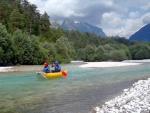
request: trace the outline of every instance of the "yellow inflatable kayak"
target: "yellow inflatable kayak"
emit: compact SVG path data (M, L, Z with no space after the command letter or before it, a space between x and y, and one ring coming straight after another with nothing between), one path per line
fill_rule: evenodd
M47 78L47 79L59 77L67 76L67 70L62 70L59 72L55 72L51 73L53 72L49 73L41 72L36 72L36 76L39 78Z

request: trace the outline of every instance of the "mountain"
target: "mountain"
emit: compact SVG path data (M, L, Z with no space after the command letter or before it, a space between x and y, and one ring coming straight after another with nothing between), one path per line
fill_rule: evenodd
M86 32L95 33L95 34L105 38L108 37L106 35L101 28L91 25L85 22L75 23L74 21L67 19L65 20L64 21L61 25L62 26L59 26L65 30L77 30L81 32Z
M146 41L150 41L150 24L148 24L146 25L139 30L137 32L130 36L129 40L133 40Z

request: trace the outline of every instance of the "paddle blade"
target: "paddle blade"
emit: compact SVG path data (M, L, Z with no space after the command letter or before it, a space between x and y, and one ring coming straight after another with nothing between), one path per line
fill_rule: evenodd
M63 71L62 74L63 76L67 76L67 73Z

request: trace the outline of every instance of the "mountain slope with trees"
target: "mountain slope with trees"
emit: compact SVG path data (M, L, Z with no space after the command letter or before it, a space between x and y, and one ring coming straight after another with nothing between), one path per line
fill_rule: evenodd
M50 63L58 59L60 63L68 63L72 60L95 61L105 61L109 60L114 61L120 61L130 59L150 59L150 42L131 41L123 37L112 37L104 38L93 33L86 32L82 32L71 30L64 30L59 28L57 29L51 25L53 24L50 20L49 15L45 12L44 14L40 14L37 9L37 8L34 4L30 4L27 0L1 0L0 5L0 66L13 65L33 65L42 64L46 61Z

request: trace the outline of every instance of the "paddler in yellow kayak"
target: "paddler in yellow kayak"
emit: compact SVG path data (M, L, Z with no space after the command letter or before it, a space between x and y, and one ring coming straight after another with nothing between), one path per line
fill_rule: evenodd
M48 62L45 62L44 64L44 68L41 70L46 73L50 73L50 65L49 67Z
M61 68L58 61L55 61L52 65L51 67L53 68L54 66L54 70L51 71L53 72L60 72L61 70Z

